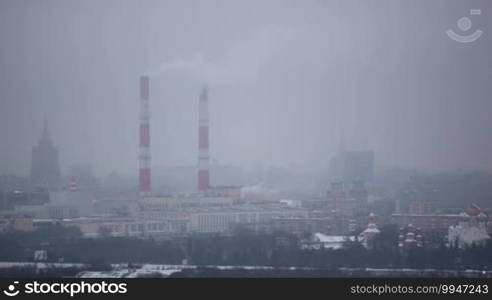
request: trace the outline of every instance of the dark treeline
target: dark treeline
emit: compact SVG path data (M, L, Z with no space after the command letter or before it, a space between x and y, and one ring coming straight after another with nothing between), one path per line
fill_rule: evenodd
M400 253L397 246L398 230L393 226L385 226L381 228L381 234L375 238L373 249L368 250L357 242L347 242L342 249L302 250L299 246L299 239L292 235L283 233L267 234L255 234L246 230L237 230L234 234L227 236L212 235L208 236L201 235L166 239L108 238L93 239L81 237L79 230L58 226L51 226L32 232L9 232L0 234L0 261L32 261L34 251L41 249L48 251L48 261L55 262L61 261L92 264L99 267L112 263L134 263L181 264L185 258L189 264L204 265L258 265L279 267L288 266L311 267L333 269L341 267L410 268L461 269L467 268L480 269L492 269L492 242L488 242L485 246L473 246L466 249L447 248L443 242L435 241L427 246L409 251L405 256Z

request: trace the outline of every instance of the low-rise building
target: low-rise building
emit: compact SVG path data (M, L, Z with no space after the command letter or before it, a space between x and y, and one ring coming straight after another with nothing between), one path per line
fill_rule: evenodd
M369 221L367 226L365 230L364 230L359 234L358 239L362 244L365 248L372 249L374 244L374 240L376 236L380 234L380 230L377 228L376 221L376 217L372 212L369 216Z
M488 216L480 210L479 206L473 205L460 214L460 215L464 217L458 224L449 226L447 238L449 245L461 248L474 245L483 245L491 238L487 231Z
M183 234L188 232L188 221L184 219L174 219L155 221L138 221L128 218L78 218L64 220L64 224L67 226L74 226L80 229L84 237L106 237L110 236L115 237L133 237L154 236L158 236L174 234Z
M198 211L189 212L190 228L189 226L190 232L229 232L238 225L250 225L254 226L258 224L269 224L276 218L306 218L308 214L306 210L283 207L253 206L241 205L239 206L235 206L228 209L206 209Z

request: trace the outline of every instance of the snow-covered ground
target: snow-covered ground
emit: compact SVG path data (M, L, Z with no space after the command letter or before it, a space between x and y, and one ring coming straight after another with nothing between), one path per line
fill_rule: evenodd
M207 268L213 268L221 270L231 270L235 269L250 270L271 270L275 269L290 270L313 270L313 268L306 268L290 267L276 268L269 266L238 266L204 265L200 266L194 265L169 265L147 264L136 266L135 265L130 267L126 264L114 264L111 266L115 269L111 271L85 271L78 274L77 277L86 278L132 278L152 276L156 277L157 274L163 277L167 277L176 272L179 272L184 269Z
M179 272L184 269L209 268L215 268L221 270L231 270L235 269L250 270L317 270L317 268L301 267L285 267L257 266L248 266L194 265L146 264L134 264L130 265L124 263L120 264L112 264L113 271L82 271L75 277L84 278L127 278L150 277L167 277L176 272ZM480 270L448 270L426 269L386 269L364 268L339 268L343 275L358 274L363 271L367 276L384 277L404 276L409 277L467 277L472 278L483 277L492 278L492 271ZM15 267L36 267L40 269L47 268L69 268L73 267L86 268L90 265L78 263L52 263L18 262L0 262L0 270Z

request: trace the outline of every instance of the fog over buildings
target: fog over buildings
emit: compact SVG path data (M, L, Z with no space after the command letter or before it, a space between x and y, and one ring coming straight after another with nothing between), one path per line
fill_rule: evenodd
M374 150L376 166L400 167L430 171L492 169L492 140L490 136L490 118L492 110L491 60L492 6L490 1L278 1L18 1L2 0L0 9L0 173L29 174L32 147L41 135L45 114L52 139L59 151L62 174L72 165L90 164L99 177L115 172L136 176L138 148L139 75L151 76L152 167L193 166L197 165L197 98L204 85L209 88L210 138L211 162L248 168L274 166L293 167L303 170L328 168L330 159L335 154L342 132L348 150ZM484 33L481 38L470 44L458 43L445 36L446 29L456 29L456 20L469 14L471 8L481 8L481 16L472 16L472 30L481 29Z
M492 106L491 1L293 0L248 1L94 0L1 0L0 9L0 243L5 245L0 254L0 277L203 277L299 276L304 277L492 277L492 140L490 136Z

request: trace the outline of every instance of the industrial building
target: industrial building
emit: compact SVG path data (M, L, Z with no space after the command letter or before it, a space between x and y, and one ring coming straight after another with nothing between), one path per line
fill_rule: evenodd
M370 155L357 155L344 151L343 167L347 170L354 170L365 176L348 176L352 179L333 183L317 214L303 205L302 201L296 200L282 201L280 194L276 191L259 186L241 186L211 185L210 177L209 110L209 92L207 88L203 88L198 96L198 139L197 150L198 162L196 172L196 190L187 193L158 196L152 193L150 96L150 76L140 76L139 81L139 97L140 109L138 117L139 122L138 157L139 162L137 199L128 204L127 214L116 214L114 210L104 207L104 203L118 202L112 199L93 199L90 195L79 190L75 179L71 178L67 187L51 190L48 201L34 205L15 205L12 210L15 214L28 216L33 219L56 220L68 226L77 226L86 237L113 236L153 236L201 233L229 233L239 226L270 232L281 231L299 234L318 232L322 234L347 234L354 231L357 218L367 215L367 190L361 178L368 179L372 170ZM52 178L45 186L60 186L58 159L58 153L52 142L46 124L38 146L33 149L33 167L32 178ZM358 169L358 164L366 167ZM358 160L357 156L365 159ZM351 162L365 162L360 164Z
M198 100L198 156L197 179L197 191L192 193L160 197L152 196L151 188L150 149L150 127L149 100L150 96L148 76L141 76L140 81L140 132L139 147L140 151L139 160L140 164L139 177L139 198L136 203L131 209L131 216L137 228L143 229L136 231L144 232L143 228L154 228L151 222L156 222L158 228L169 228L160 233L224 233L229 232L241 224L267 223L276 217L307 217L307 211L299 208L293 208L279 202L279 197L274 193L261 193L254 189L244 189L240 186L210 186L209 162L210 158L209 144L208 89L204 88L199 95ZM125 232L115 225L110 225L114 232ZM132 224L127 224L132 228Z

